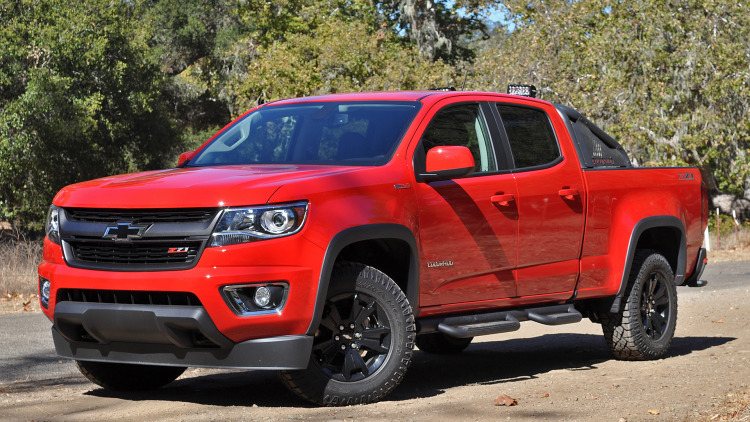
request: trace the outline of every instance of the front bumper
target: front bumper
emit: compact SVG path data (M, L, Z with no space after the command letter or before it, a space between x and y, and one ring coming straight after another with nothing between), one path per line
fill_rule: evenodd
M178 366L236 368L249 369L304 369L307 365L312 347L313 337L304 335L289 335L250 340L235 343L221 334L209 317L205 309L199 306L125 305L62 302L57 305L52 332L56 350L60 356L78 360Z
M129 293L155 295L192 294L198 299L193 303L201 306L220 334L236 344L247 340L294 335L305 335L313 316L315 303L311 298L317 297L319 273L324 251L302 237L293 237L221 248L207 248L196 267L187 270L128 272L94 270L69 267L63 260L61 247L45 240L45 259L39 267L39 276L51 281L49 306L42 310L50 320L57 320L58 307L68 302L63 292L76 291L94 294L94 299L87 297L83 301L87 306L112 304L123 304L122 300L106 300L96 299L98 294L111 296L116 293ZM260 312L237 315L222 291L225 286L239 286L268 283L280 283L288 288L286 299L282 307L271 312ZM287 261L291 250L295 253L295 265L289 265ZM132 302L142 304L156 304L147 300Z

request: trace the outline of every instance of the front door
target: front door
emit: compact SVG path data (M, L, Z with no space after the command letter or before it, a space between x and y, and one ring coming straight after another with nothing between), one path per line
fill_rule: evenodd
M473 152L476 167L474 173L468 177L454 180L417 183L416 192L418 197L421 256L420 306L432 306L491 300L516 296L516 286L513 271L516 264L518 224L518 209L515 199L518 194L514 177L510 172L503 170L505 158L498 160L486 123L485 114L488 110L475 101L443 106L431 119L415 152L415 170L424 169L424 156L430 148L446 145L466 146Z

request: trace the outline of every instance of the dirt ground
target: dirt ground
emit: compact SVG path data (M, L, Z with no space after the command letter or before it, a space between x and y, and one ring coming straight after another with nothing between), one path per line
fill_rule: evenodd
M50 420L95 421L116 419L182 421L207 420L402 420L406 421L476 420L669 421L750 421L750 298L750 282L723 289L718 286L721 274L712 273L709 286L702 289L678 288L679 310L676 336L667 357L658 361L626 362L613 360L605 344L599 326L588 321L559 327L549 327L527 322L518 332L478 338L463 354L452 356L434 356L418 351L404 381L384 402L341 408L317 408L295 399L270 372L224 371L209 369L190 369L177 381L160 390L142 393L114 393L103 390L71 372L70 376L39 380L18 381L0 386L0 420ZM495 398L503 393L518 401L514 406L494 406ZM19 305L17 300L0 302L0 310L19 312Z

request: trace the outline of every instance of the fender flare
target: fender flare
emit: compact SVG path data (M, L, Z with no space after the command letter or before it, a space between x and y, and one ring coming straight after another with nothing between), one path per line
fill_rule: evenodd
M667 227L677 229L680 234L680 242L675 270L675 284L680 285L684 283L687 257L687 244L684 226L681 220L675 216L667 215L662 216L654 216L645 218L637 222L631 232L625 264L619 289L610 308L610 312L615 313L619 312L622 300L624 296L631 270L638 243L643 233L650 229L662 227Z
M409 245L410 255L408 277L408 287L405 293L414 310L415 317L419 311L416 305L419 293L419 260L417 243L413 232L408 227L398 224L382 223L358 226L343 230L335 235L331 240L326 250L321 268L317 294L315 301L313 317L307 331L307 335L314 335L322 317L322 313L326 298L330 279L336 260L343 249L356 242L379 239L396 239L404 241Z

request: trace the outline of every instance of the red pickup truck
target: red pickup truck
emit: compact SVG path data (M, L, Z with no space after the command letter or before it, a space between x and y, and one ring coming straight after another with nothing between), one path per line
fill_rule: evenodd
M195 151L182 154L177 168L109 177L65 187L57 194L49 211L39 282L41 308L53 323L52 334L58 355L76 360L81 372L93 382L110 389L152 389L173 381L189 366L279 370L281 381L295 394L321 405L342 405L378 401L400 383L412 359L414 346L427 353L450 353L464 350L475 336L513 331L524 321L555 325L578 322L585 317L602 324L605 340L617 358L639 360L663 357L674 335L677 313L676 285L700 286L706 259L701 244L707 221L707 200L697 168L633 168L621 145L573 109L528 97L492 93L427 91L333 95L276 101L255 108L232 123Z

